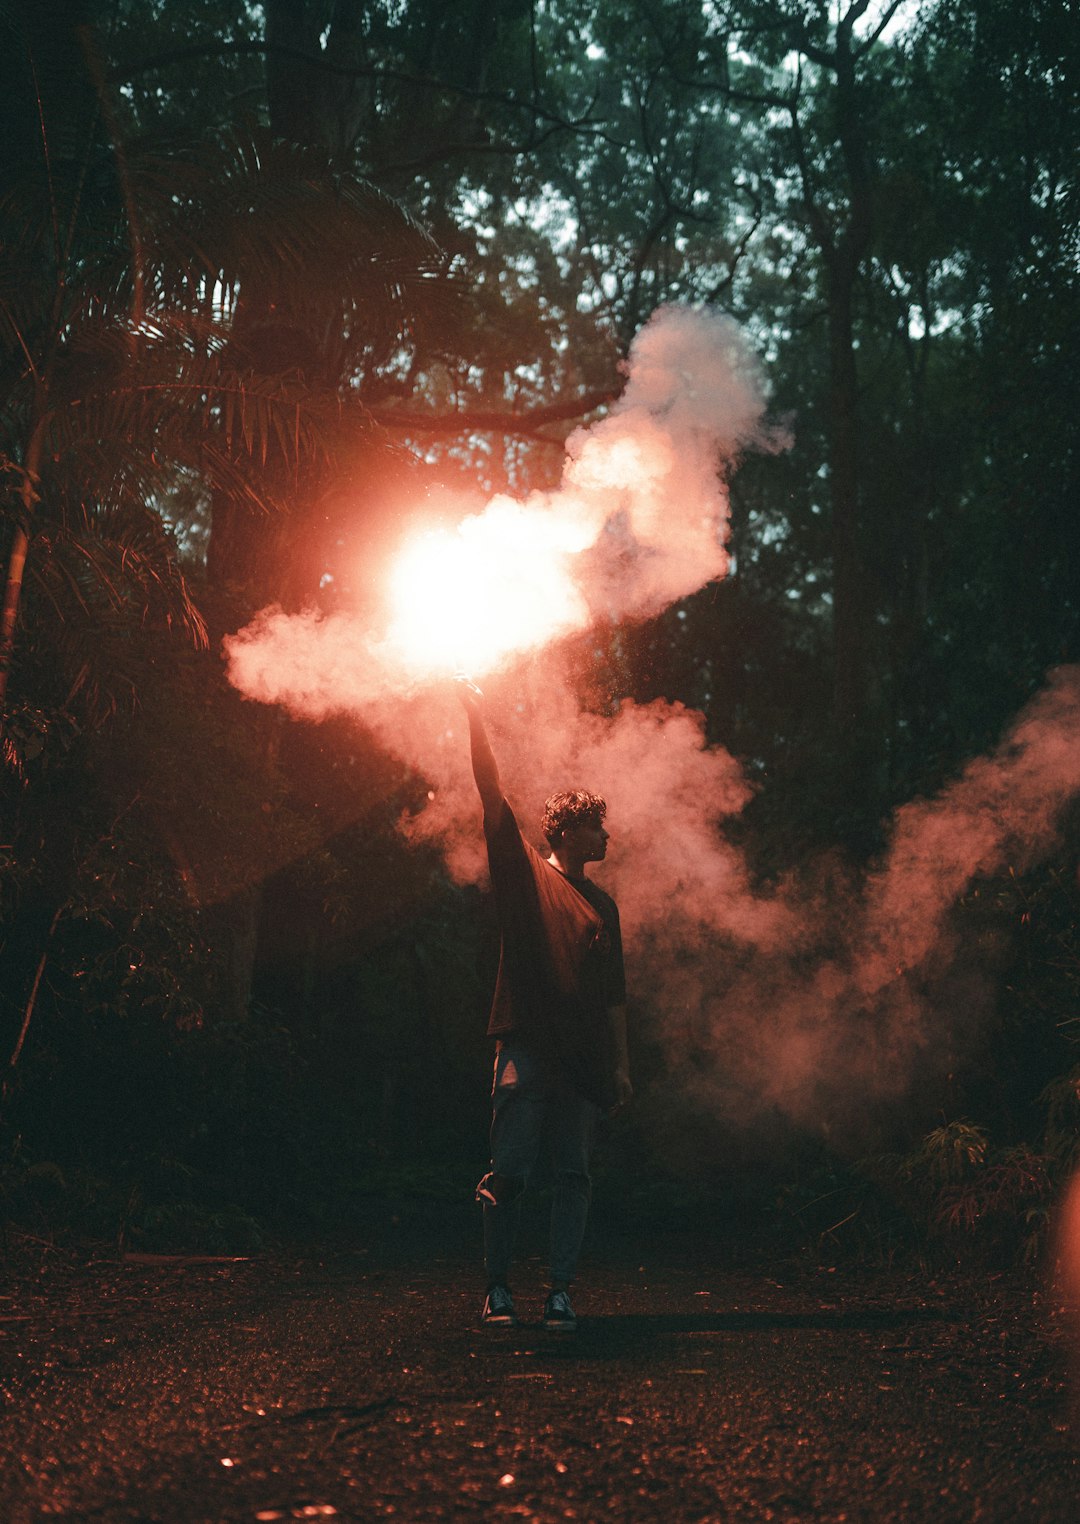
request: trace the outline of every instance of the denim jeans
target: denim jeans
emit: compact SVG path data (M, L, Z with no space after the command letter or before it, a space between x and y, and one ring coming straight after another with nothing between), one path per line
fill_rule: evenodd
M538 1156L543 1141L547 1143L554 1175L554 1189L550 1225L550 1271L552 1281L568 1283L573 1280L585 1230L591 1196L589 1161L600 1107L576 1092L549 1065L511 1039L500 1042L495 1061L491 1131L491 1167L493 1175L516 1185L500 1193L504 1198L497 1204L484 1200L484 1259L489 1285L507 1283L520 1197Z

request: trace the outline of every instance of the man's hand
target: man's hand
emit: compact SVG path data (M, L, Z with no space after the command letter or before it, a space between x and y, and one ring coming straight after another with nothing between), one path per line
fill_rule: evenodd
M497 764L487 735L484 714L485 707L483 692L464 674L456 674L454 681L456 690L468 716L471 756L474 776L484 809L486 824L495 825L501 816L503 799Z
M611 1046L610 1050L615 1101L609 1113L613 1116L627 1105L633 1096L633 1090L630 1079L625 1005L609 1006L607 1011Z
M484 695L478 686L464 673L457 673L454 677L455 690L463 705L469 713L483 714Z
M633 1090L628 1071L621 1067L615 1070L614 1081L615 1102L609 1112L609 1116L614 1116L628 1105L633 1096Z

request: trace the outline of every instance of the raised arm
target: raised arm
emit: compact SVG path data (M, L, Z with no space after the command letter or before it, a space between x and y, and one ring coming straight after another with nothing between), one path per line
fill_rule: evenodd
M473 774L484 809L485 824L496 825L503 809L504 799L497 764L487 733L484 717L484 701L482 691L466 677L456 679L458 693L468 716Z
M613 1113L622 1109L633 1098L633 1087L630 1079L625 1004L607 1007L610 1040L613 1063L613 1081L615 1096Z

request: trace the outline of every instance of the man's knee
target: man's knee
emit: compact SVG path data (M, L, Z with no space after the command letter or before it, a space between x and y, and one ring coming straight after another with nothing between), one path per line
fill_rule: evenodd
M555 1170L555 1190L559 1195L583 1198L587 1202L591 1200L592 1190L592 1182L590 1174L586 1170L565 1168Z
M526 1183L525 1175L509 1176L493 1171L485 1175L476 1187L476 1200L484 1204L494 1207L510 1206L517 1202L524 1192Z

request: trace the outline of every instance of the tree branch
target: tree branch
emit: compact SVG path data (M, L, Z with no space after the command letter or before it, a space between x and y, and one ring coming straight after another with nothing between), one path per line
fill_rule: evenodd
M571 131L592 137L600 137L609 142L615 142L608 134L590 127L583 118L580 122L561 122L521 143L499 140L452 142L441 145L438 149L407 160L398 160L379 164L377 171L378 177L383 178L389 175L421 173L432 165L449 163L456 155L504 155L511 158L519 158L532 153L541 145L561 131Z
M867 38L865 38L856 51L857 57L872 48L883 32L904 0L892 0L885 12Z
M30 991L24 1010L20 1028L14 1048L8 1062L6 1081L9 1081L17 1067L28 1032L45 968L49 950L49 946L62 912L59 907L53 915L47 932Z
M621 389L612 387L596 391L562 402L540 407L521 413L510 410L465 410L448 414L433 414L409 412L392 408L368 410L369 416L383 427L408 431L450 436L474 432L486 432L542 438L540 431L551 424L584 417L614 400Z
M859 20L869 7L871 0L854 0L840 21L840 26L850 33L854 26L855 22Z
M834 239L827 220L815 197L813 176L798 114L798 106L801 87L801 63L799 69L799 82L789 107L791 122L791 131L804 194L808 218L823 255L829 260L834 251Z
M579 124L570 122L535 99L523 101L511 94L496 91L471 89L429 76L391 68L339 64L320 54L281 44L252 40L189 45L124 65L116 65L108 72L109 83L128 83L137 76L185 62L228 55L281 57L340 77L392 82L423 88L435 94L458 97L473 102L489 102L526 112L567 130L576 130Z

